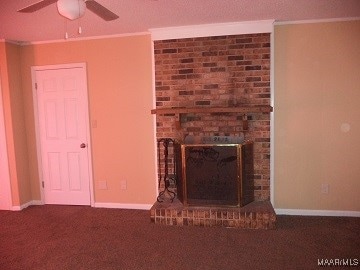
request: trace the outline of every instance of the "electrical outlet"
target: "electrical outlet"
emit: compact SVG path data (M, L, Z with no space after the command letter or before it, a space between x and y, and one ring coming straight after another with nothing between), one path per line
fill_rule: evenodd
M98 189L105 190L107 189L107 181L105 180L101 180L103 181L98 181Z
M328 194L329 192L329 184L325 183L322 183L321 186L321 193L324 194Z
M127 188L127 181L125 180L121 180L120 183L120 189L122 190L126 190Z

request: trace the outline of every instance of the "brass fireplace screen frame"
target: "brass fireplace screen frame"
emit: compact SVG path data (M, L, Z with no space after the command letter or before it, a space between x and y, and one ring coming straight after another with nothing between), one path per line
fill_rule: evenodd
M254 199L254 179L253 156L253 143L248 141L241 144L176 144L175 148L177 172L177 195L180 201L186 206L212 206L241 207L253 201Z

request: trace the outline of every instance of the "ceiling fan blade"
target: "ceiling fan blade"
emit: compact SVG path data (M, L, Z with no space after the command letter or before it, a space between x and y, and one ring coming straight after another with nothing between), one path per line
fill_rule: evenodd
M43 0L36 3L30 5L24 8L18 10L18 12L29 13L34 12L43 8L56 2L58 1L56 0Z
M116 19L120 17L97 2L93 0L88 0L87 2L86 0L86 5L87 9L88 9L103 19L107 21L115 20Z

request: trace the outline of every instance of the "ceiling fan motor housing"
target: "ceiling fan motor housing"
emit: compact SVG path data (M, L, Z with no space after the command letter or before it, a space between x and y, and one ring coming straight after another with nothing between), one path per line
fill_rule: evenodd
M83 16L85 12L86 8L86 5L84 0L58 0L57 2L57 6L59 14L70 20L74 20L79 18Z

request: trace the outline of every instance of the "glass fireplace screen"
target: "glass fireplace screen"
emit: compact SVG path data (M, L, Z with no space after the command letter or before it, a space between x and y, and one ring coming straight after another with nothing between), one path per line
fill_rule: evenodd
M248 142L243 144L181 144L177 146L176 150L178 158L177 178L177 191L179 199L186 205L191 205L238 206L242 206L253 200L252 159L252 143Z

